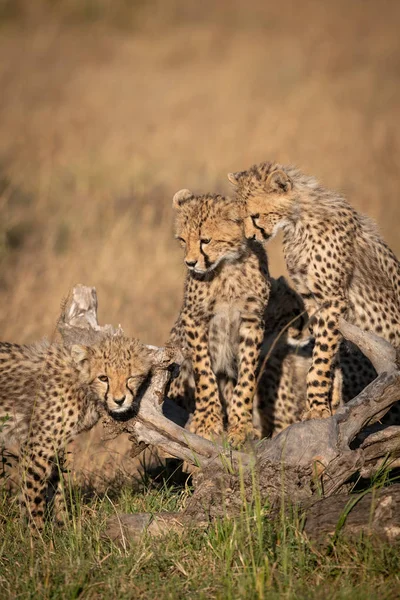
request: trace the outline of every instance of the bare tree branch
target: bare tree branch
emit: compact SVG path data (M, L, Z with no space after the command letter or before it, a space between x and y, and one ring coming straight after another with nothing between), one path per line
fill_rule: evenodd
M338 427L339 447L344 448L348 446L362 429L380 420L391 407L396 404L400 397L400 375L399 371L392 371L387 373L383 373L363 390L358 396L343 406L339 408L333 418L336 420Z
M370 477L386 468L397 468L400 464L400 426L391 426L372 434L365 439L361 445L364 457L364 465L360 472L361 477Z
M372 363L377 373L390 372L397 370L396 355L396 351L391 344L381 337L372 332L367 332L363 331L355 325L351 324L341 317L339 320L339 328L343 336L348 340L355 344Z

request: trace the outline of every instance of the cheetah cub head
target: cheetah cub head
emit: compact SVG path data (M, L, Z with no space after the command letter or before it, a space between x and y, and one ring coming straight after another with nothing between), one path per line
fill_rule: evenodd
M91 346L74 345L71 349L71 355L80 372L83 382L89 385L93 394L103 405L107 412L115 418L122 417L134 409L135 400L142 385L148 377L152 367L151 350L136 340L120 335L115 336L108 336L97 345Z
M181 190L174 195L173 206L176 212L175 230L177 238L184 249L184 261L188 269L196 275L201 276L211 272L223 262L235 262L246 252L246 239L244 234L243 217L244 205L240 202L226 198L222 196L209 194L199 195L192 194L189 190Z
M246 203L245 232L247 238L256 240L263 243L272 238L289 220L294 207L295 196L291 174L292 168L287 168L273 162L266 162L251 167L249 170L235 173L228 173L228 179L235 188L237 197Z

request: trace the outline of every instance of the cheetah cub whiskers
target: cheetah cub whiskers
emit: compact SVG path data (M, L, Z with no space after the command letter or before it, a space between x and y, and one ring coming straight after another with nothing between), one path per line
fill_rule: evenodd
M207 437L220 434L227 422L228 437L234 445L240 445L249 435L253 435L252 415L260 348L263 338L263 314L269 295L270 285L266 255L261 246L248 243L244 235L241 203L216 195L195 195L183 189L174 196L173 204L176 214L176 237L180 241L185 253L184 261L188 269L185 285L183 305L177 322L171 333L170 341L188 347L191 364L182 366L183 378L172 381L169 396L175 400L185 394L184 382L191 370L194 374L195 386L195 410L190 427L191 431Z
M341 339L337 321L341 316L360 327L382 336L396 347L400 346L400 265L394 254L382 239L373 223L367 218L361 215L340 195L321 186L314 178L305 175L295 168L267 161L244 171L227 175L235 187L238 198L246 204L245 228L247 237L264 242L274 236L279 229L283 229L283 246L288 271L310 314L318 310L312 329L315 339L311 365L307 377L307 411L304 418L329 416L335 362Z
M59 476L59 467L66 445L81 432L91 429L98 421L103 409L119 420L135 415L139 390L151 372L151 351L139 342L120 335L107 337L98 344L90 347L75 345L70 350L61 345L44 342L28 345L0 343L0 418L3 424L0 428L0 443L6 446L16 442L20 447L20 465L22 476L22 502L31 521L38 529L42 528L45 514L46 494L50 484L56 492L56 503L60 501Z

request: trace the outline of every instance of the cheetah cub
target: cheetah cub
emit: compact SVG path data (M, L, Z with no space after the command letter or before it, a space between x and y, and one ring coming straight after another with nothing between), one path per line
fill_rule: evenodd
M366 330L372 331L388 340L397 348L400 344L400 273L399 262L380 236L374 224L354 210L342 196L321 186L314 178L303 174L295 168L266 161L245 171L227 175L230 181L235 186L238 198L246 203L245 231L247 237L265 242L282 229L284 253L289 274L302 297L310 316L318 310L312 329L315 339L311 365L307 375L307 411L303 418L320 418L331 415L332 381L335 361L341 339L338 322L340 316Z
M300 421L307 404L306 376L312 362L312 354L314 346L314 338L308 334L305 325L307 320L302 299L288 284L283 276L276 279L271 278L271 292L265 315L266 326L262 354L267 359L259 380L257 398L261 432L263 437L275 435L290 425ZM359 394L377 375L372 365L359 349L345 340L342 340L340 347L333 377L331 406L333 411Z
M234 445L240 445L253 432L252 414L260 347L263 339L263 312L269 297L270 283L266 256L261 246L248 243L244 235L241 203L216 195L195 195L186 189L174 195L173 204L176 214L176 236L184 249L185 256L184 261L188 271L185 285L183 305L177 322L171 333L171 342L187 346L189 351L195 382L195 410L190 427L191 431L207 437L220 434L227 422L228 437ZM174 399L183 395L177 379L172 382L168 395Z
M88 430L96 424L103 409L117 419L124 419L134 415L137 409L138 393L151 370L151 351L137 341L117 335L107 337L97 345L89 347L74 345L70 350L61 345L44 342L28 345L0 343L0 442L4 445L18 443L20 450L20 461L22 477L22 502L33 525L40 529L43 525L48 486L56 487L59 482L59 464L63 457L63 451L68 443L80 433Z

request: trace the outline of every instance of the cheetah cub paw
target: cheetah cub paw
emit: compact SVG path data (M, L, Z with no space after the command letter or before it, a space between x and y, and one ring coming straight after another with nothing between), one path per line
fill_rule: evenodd
M243 446L248 440L253 440L257 438L257 434L251 423L246 424L238 423L228 427L228 440L231 445L235 448L239 448Z
M327 418L331 416L331 412L329 408L325 407L321 407L323 408L312 408L304 412L302 416L302 421L305 421L313 419L322 419Z
M200 422L194 418L193 418L189 426L189 431L196 434L209 440L214 440L223 434L223 423L222 418L213 420L212 424L208 424L203 422Z

